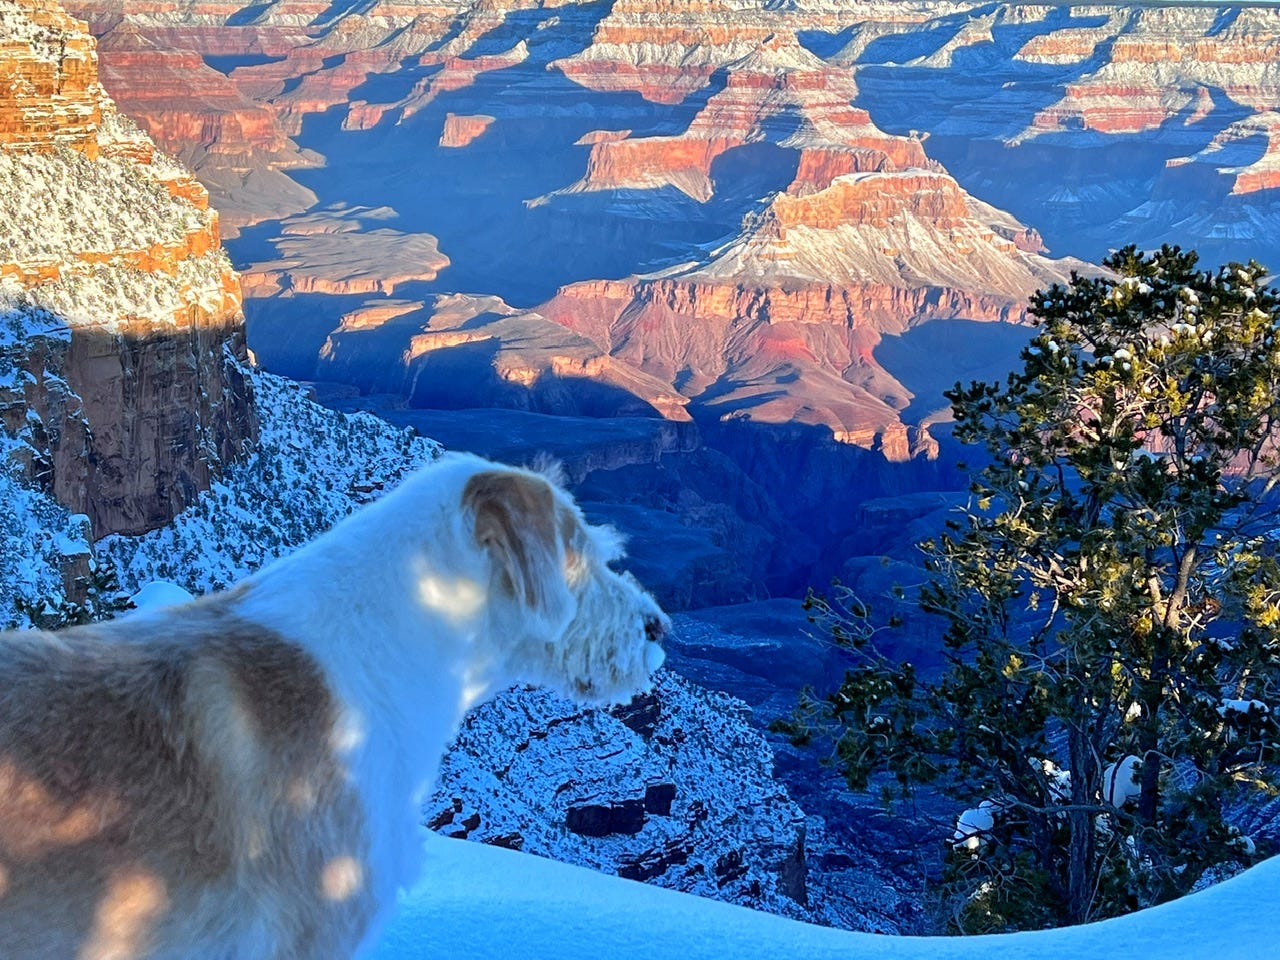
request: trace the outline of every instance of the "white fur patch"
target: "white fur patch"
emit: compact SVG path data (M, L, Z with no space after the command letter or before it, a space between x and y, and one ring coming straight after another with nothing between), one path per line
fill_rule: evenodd
M621 539L612 529L589 526L568 494L543 474L506 467L465 454L447 454L313 543L248 580L234 604L235 612L300 644L318 660L342 707L342 718L330 741L367 807L370 864L336 862L323 881L325 897L339 896L357 881L370 884L380 904L389 909L398 888L415 880L420 866L418 800L432 787L441 757L467 709L515 683L537 682L589 703L619 702L646 688L665 656L656 640L669 626L664 613L634 579L607 566L621 555ZM522 536L541 536L539 543L477 542L477 516L464 505L479 476L490 499L508 485L528 495L512 505L511 528ZM519 561L521 576L538 578L513 590L510 564ZM519 512L547 508L552 514L530 520Z

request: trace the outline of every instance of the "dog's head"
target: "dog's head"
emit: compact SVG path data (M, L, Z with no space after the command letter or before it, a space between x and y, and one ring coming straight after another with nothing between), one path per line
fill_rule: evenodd
M589 525L553 471L536 472L483 463L465 481L462 497L465 524L489 563L489 591L505 664L512 679L545 684L583 702L594 703L618 702L649 686L649 678L665 659L660 643L670 623L658 605L630 574L617 572L609 566L623 556L621 537L612 528Z

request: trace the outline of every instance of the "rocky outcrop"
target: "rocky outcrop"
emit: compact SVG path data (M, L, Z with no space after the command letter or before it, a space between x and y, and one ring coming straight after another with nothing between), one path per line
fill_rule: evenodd
M256 264L242 276L246 295L257 297L318 293L339 296L376 293L391 294L398 285L418 280L432 280L450 261L440 252L435 236L402 232L384 225L398 216L390 208L336 208L291 218L282 224L280 235L272 241L278 257Z
M1124 241L1150 248L1167 242L1196 248L1206 261L1258 259L1273 263L1280 255L1280 198L1271 169L1269 119L1280 107L1280 9L1270 5L1147 4L1063 7L1000 3L975 16L941 13L919 28L899 27L866 43L852 43L833 59L855 66L874 120L893 130L914 128L931 135L930 150L968 189L1036 224L1053 249L1095 259Z
M855 172L930 166L919 141L909 137L891 137L874 126L866 112L851 105L857 94L850 71L829 65L803 47L794 34L783 32L769 35L757 48L725 67L725 88L711 96L682 134L665 137L596 136L584 178L566 192L632 188L640 189L671 185L700 201L707 201L714 191L712 167L728 152L754 144L771 143L795 155L793 192L803 193L824 189L838 176Z
M599 92L633 91L652 102L674 105L712 84L718 70L750 54L780 32L837 33L856 22L917 23L933 12L951 12L971 5L943 2L924 5L869 1L853 9L837 0L782 5L756 0L615 0L584 50L556 61L554 66L575 82Z
M445 116L444 128L439 143L441 147L458 148L466 147L482 134L494 122L495 118L487 115L461 115L450 113Z
M652 696L642 701L645 723L635 724L636 708L585 712L546 692L530 690L504 695L469 717L444 763L438 787L425 809L427 826L449 836L505 846L586 865L629 878L808 919L804 861L805 819L772 776L772 754L762 737L748 726L745 706L731 698L700 689L670 673L660 674Z
M29 394L57 413L51 421L61 425L66 447L88 448L87 423L83 417L80 400L60 378L46 376L65 355L67 330L58 319L36 309L0 310L0 629L31 626L53 628L64 614L72 615L92 604L95 584L89 517L68 511L26 478L48 476L51 470L45 420L29 417Z
M1104 63L1068 85L1062 100L1038 113L1028 134L1084 127L1105 134L1131 134L1156 129L1181 116L1194 123L1215 110L1214 97L1224 98L1219 109L1231 102L1257 110L1275 106L1280 87L1280 15L1264 6L1227 11L1206 6L1133 8L1120 24L1110 19L1107 25L1117 27L1104 48L1092 47L1086 57L1101 49ZM1020 55L1027 60L1062 59L1064 51L1082 51L1093 37L1075 32L1058 43L1052 33L1025 48Z
M10 360L27 374L0 396L6 431L21 441L14 455L28 476L72 510L89 516L95 537L115 532L138 533L164 524L208 486L220 467L241 454L257 433L251 397L239 364L245 357L239 284L220 245L217 215L208 208L206 191L117 112L97 81L95 48L83 25L34 0L0 3L11 37L0 50L0 71L17 78L10 88L26 99L8 124L0 160L0 296L6 303L57 321L10 345Z
M440 95L472 87L483 75L522 65L529 57L528 45L522 40L509 50L500 53L470 57L455 56L444 59L428 78L418 82L406 96L389 104L379 104L357 101L352 104L344 124L344 129L364 130L376 126L387 114L396 117L398 122L405 120L428 106ZM436 58L428 54L422 58L424 64L434 64Z
M1200 164L1210 168L1214 174L1232 178L1231 194L1246 195L1264 191L1280 191L1280 110L1262 112L1231 124L1213 138L1209 145L1192 156L1171 159L1166 163L1170 167L1179 167L1188 164ZM1260 141L1262 148L1259 154L1257 147Z
M898 334L930 320L959 319L1019 322L1025 318L1025 297L1038 287L1065 278L1065 266L1021 249L1034 243L1032 235L1014 233L1006 217L985 224L982 205L972 204L951 177L933 170L854 174L837 177L827 188L802 195L778 193L762 212L748 218L740 235L699 262L628 280L591 282L567 286L538 312L588 337L619 359L679 388L695 414L765 423L799 423L829 427L837 440L880 451L891 461L937 452L928 432L900 419L915 395L875 358L883 334Z
M226 155L239 155L257 152L276 155L292 146L270 109L247 98L229 77L207 65L203 58L193 50L167 48L148 38L137 25L126 22L106 31L99 43L103 84L115 97L119 108L138 121L148 133L166 152L175 153L197 146Z
M92 157L98 152L97 129L101 116L101 95L93 39L52 0L32 0L0 6L0 146L48 153L57 146L69 147Z
M99 44L103 84L125 114L136 119L165 152L183 157L217 194L217 205L223 216L226 235L233 236L244 226L303 210L314 202L315 196L289 178L287 171L314 164L315 159L301 152L287 135L271 107L251 100L230 77L208 65L195 49L168 46L166 36L153 37L141 26L99 12L92 25L103 32Z
M515 310L498 298L449 295L422 301L370 301L345 315L325 341L315 372L318 378L355 384L365 391L404 394L414 405L450 409L498 406L540 412L602 416L660 415L671 420L688 421L684 397L672 387L606 354L596 343L533 312Z

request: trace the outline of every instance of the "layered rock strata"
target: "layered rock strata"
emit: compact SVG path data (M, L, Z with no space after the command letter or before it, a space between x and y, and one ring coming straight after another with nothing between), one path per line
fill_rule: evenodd
M429 301L371 300L346 313L324 343L316 370L317 378L353 384L367 392L404 394L413 405L439 408L504 407L550 413L597 416L660 415L671 420L688 421L687 399L668 384L608 355L593 341L533 312L513 309L498 298L448 294Z
M302 210L316 201L314 195L289 177L289 170L314 164L318 160L300 150L287 135L272 108L249 98L232 79L208 65L196 50L168 47L163 36L158 41L139 25L114 19L99 43L103 84L126 114L137 119L148 135L164 150L196 168L216 193L226 236L234 236L239 229L265 219Z
M430 7L377 2L348 12L271 2L239 14L195 1L162 13L134 0L119 6L79 0L123 51L140 36L160 46L197 51L249 104L269 110L278 131L332 157L349 175L309 178L327 208L394 205L401 218L304 235L295 216L269 244L255 243L249 288L275 341L263 347L279 370L404 392L415 403L489 403L568 413L622 411L826 426L836 438L903 458L935 449L924 429L942 403L881 362L882 339L939 319L1022 321L1026 295L1065 274L1068 266L1047 261L1038 232L962 189L935 160L924 129L884 131L858 78L862 61L919 47L911 63L945 72L1003 42L1003 29L1021 30L1014 54L1031 36L1110 23L1108 14L1026 8L972 11L967 4L810 2L782 5L755 0L619 0L611 4L452 1ZM481 302L492 295L506 303L453 324L455 297ZM442 383L466 369L458 397L443 396ZM235 142L253 125L246 120L220 137ZM1015 357L991 357L995 373ZM419 307L387 307L382 297Z
M931 16L966 9L974 4L943 2L867 2L852 7L837 0L824 0L786 5L754 0L615 0L585 49L554 64L568 77L587 88L603 92L632 91L656 103L676 104L711 85L718 70L750 54L779 31L787 32L836 33L862 22L895 24L899 28L919 23Z
M95 46L82 25L43 0L2 0L0 8L11 41L0 49L0 72L14 78L1 124L7 132L0 156L0 298L6 305L51 319L9 353L25 375L0 397L6 431L20 439L25 473L69 508L90 518L94 535L141 532L165 523L207 487L221 465L241 454L257 433L250 393L238 366L245 356L239 283L220 245L217 214L208 208L206 190L117 112L97 81Z
M1273 170L1272 119L1280 108L1280 9L1272 5L1152 4L1081 6L997 4L977 16L940 14L918 29L899 28L865 42L856 37L832 58L856 68L874 119L891 130L914 128L933 135L929 149L972 191L1036 223L1054 248L1093 258L1128 241L1149 248L1167 242L1195 248L1209 261L1280 258L1280 191Z
M247 297L320 293L332 295L391 293L402 283L433 280L439 271L449 265L449 258L440 252L436 238L430 235L402 232L384 224L397 220L395 210L387 208L344 208L321 210L288 219L282 223L280 235L272 241L277 258L258 263L244 273L244 289Z
M1280 87L1280 16L1276 10L1258 6L1229 9L1191 5L1132 7L1123 18L1109 18L1106 26L1116 28L1110 35L1075 30L1062 37L1057 31L1031 39L1016 55L1020 60L1094 66L1095 55L1103 62L1067 85L1061 100L1037 113L1027 133L1031 135L1082 128L1106 134L1131 134L1158 129L1178 117L1190 124L1233 103L1256 111L1275 108Z
M590 338L610 354L679 389L694 410L721 418L828 426L840 441L878 449L894 461L937 451L927 432L901 418L915 396L874 357L881 337L936 319L1023 321L1025 299L1035 288L1066 277L1068 265L1045 259L1038 236L1010 217L968 196L942 167L928 159L919 138L886 135L852 102L858 94L850 72L830 66L803 48L794 35L773 34L750 54L726 67L724 90L711 96L682 135L639 138L605 133L592 138L587 176L567 192L674 187L704 203L733 184L718 184L712 173L717 160L754 145L772 143L789 183L744 219L740 233L701 260L626 280L568 284L538 312Z
M805 193L826 188L836 176L858 172L931 167L920 142L910 137L890 137L873 125L867 112L851 105L858 95L850 70L830 66L804 48L793 33L771 33L760 45L726 67L725 88L710 97L683 133L671 136L638 138L601 132L583 141L592 144L585 177L568 192L614 189L649 189L670 184L697 200L707 201L715 191L713 167L726 153L755 144L768 143L797 155L790 192Z

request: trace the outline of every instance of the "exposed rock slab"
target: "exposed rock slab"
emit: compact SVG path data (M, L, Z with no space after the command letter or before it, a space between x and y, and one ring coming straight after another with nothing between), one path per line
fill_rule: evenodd
M492 406L565 414L604 416L658 415L674 420L688 420L684 396L663 382L606 354L594 341L532 312L514 310L498 298L451 295L432 298L430 302L370 301L345 314L322 348L316 377L356 384L364 391L403 393L413 405L451 409Z
M391 294L398 285L419 280L430 280L450 262L440 251L435 237L428 234L408 233L381 224L396 218L392 209L338 208L287 219L282 223L280 235L271 241L277 258L256 264L242 276L246 295L256 297L317 293L335 295L382 293Z

